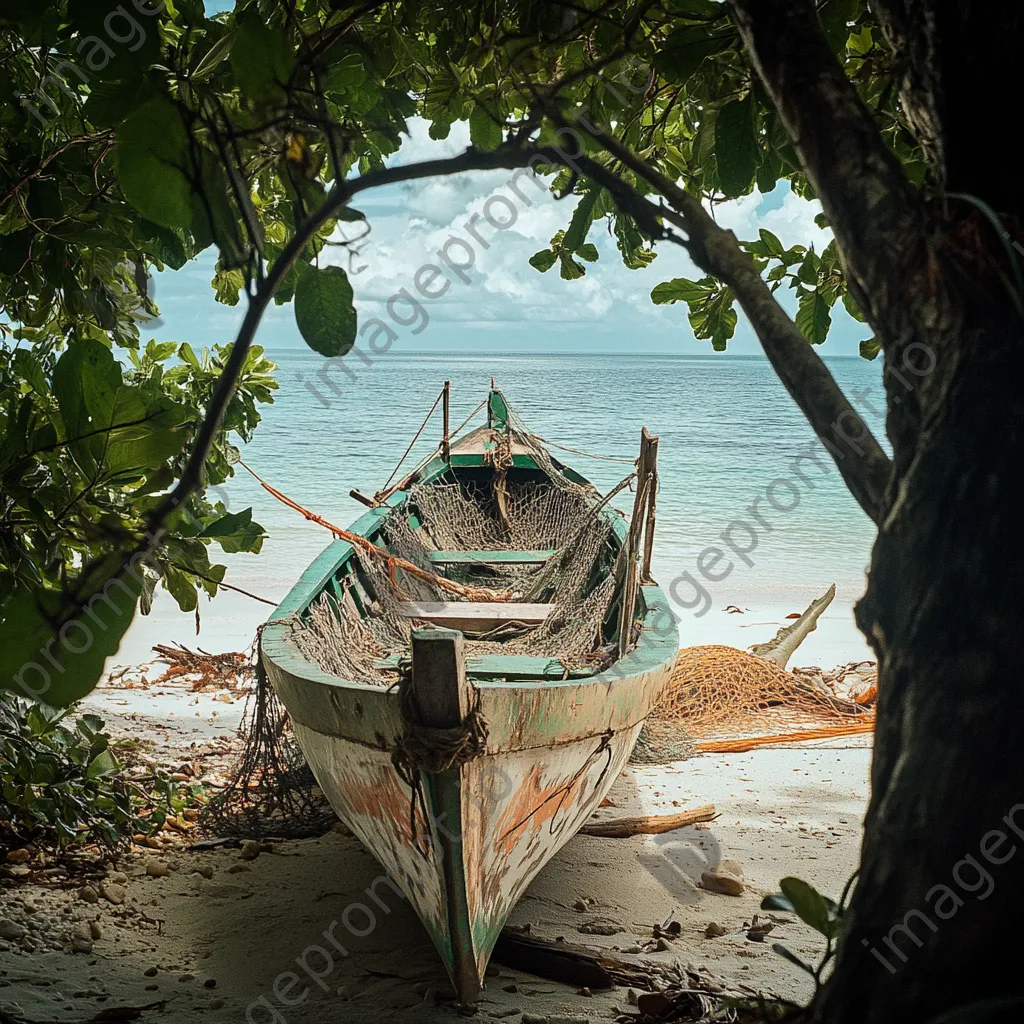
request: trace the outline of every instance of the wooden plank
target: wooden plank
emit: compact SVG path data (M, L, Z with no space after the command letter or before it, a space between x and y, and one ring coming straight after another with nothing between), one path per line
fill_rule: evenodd
M446 729L458 727L469 713L471 688L465 670L464 638L456 629L424 628L412 631L412 661L413 693L422 723L430 727Z
M450 564L542 564L555 553L556 549L544 549L542 550L514 551L492 550L473 550L461 551L451 550L429 551L428 556L431 563Z
M418 619L451 629L485 632L511 622L535 625L543 623L555 606L548 604L517 604L501 602L428 602L406 601L399 604L398 611L401 616L411 619Z

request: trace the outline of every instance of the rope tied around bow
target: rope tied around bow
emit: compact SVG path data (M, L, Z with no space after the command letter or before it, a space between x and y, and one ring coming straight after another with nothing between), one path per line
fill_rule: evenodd
M453 769L485 753L489 728L481 710L480 691L475 687L471 687L472 705L464 721L456 727L433 727L422 724L413 691L411 658L400 658L398 668L399 677L393 687L397 687L401 715L404 725L404 733L395 740L392 752L392 762L398 775L411 788L410 815L410 833L423 857L429 856L429 836L417 836L416 821L417 805L421 809L424 821L429 821L423 788L423 774L439 774Z

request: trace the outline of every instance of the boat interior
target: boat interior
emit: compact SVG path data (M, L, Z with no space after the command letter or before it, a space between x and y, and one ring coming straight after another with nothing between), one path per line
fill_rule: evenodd
M412 628L430 625L460 630L464 634L468 675L479 678L546 679L588 676L605 668L625 651L644 611L642 587L624 617L623 599L629 579L630 534L624 517L582 477L558 461L509 409L501 392L493 388L486 401L487 423L459 439L446 437L437 449L390 489L365 500L373 506L312 566L308 600L291 612L291 639L303 655L340 679L377 685L393 684L401 659L408 656Z

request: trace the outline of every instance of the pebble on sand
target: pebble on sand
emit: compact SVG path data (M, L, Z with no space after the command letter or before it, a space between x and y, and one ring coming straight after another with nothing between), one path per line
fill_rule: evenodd
M745 886L742 868L738 861L728 860L715 867L705 870L701 876L701 884L704 889L717 893L734 896L739 896L744 892Z
M145 868L146 874L151 877L166 877L170 875L171 871L167 862L154 858L147 861Z
M260 856L262 849L260 842L253 840L248 840L242 843L239 854L239 858L246 861L253 860Z
M21 925L14 921L7 919L0 919L0 938L9 941L20 941L26 934L26 929Z
M118 906L124 904L126 896L126 889L123 885L113 882L106 882L100 886L100 894L107 902Z
M610 917L596 917L580 924L577 929L580 933L587 934L609 936L625 931L625 926L621 921Z

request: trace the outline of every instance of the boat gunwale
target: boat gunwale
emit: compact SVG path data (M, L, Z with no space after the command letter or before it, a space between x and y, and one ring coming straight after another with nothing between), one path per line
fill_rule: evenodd
M467 656L467 672L475 686L496 689L571 686L585 684L606 685L654 670L676 657L679 639L674 616L659 584L653 583L640 585L644 609L638 643L601 672L581 674L581 670L569 671L558 657L500 654ZM325 547L304 572L265 623L260 643L261 653L290 675L323 685L372 693L388 692L382 685L333 675L302 653L289 637L285 620L306 610L319 595L326 593L339 571L357 552L350 542L335 539ZM410 494L407 488L394 492L380 505L365 512L348 529L370 540L375 540L386 518L405 503ZM449 470L452 464L438 454L424 462L416 476L417 481L431 481ZM658 636L662 630L652 629L652 620L667 614L672 624L670 639ZM611 525L621 543L625 539L629 524L623 516L614 516ZM461 455L457 466L464 467L488 465L483 455ZM590 483L577 473L558 463L558 469L573 480ZM532 457L522 456L524 468L543 469ZM560 670L564 678L551 677L548 672ZM544 662L552 668L540 670L536 664Z

